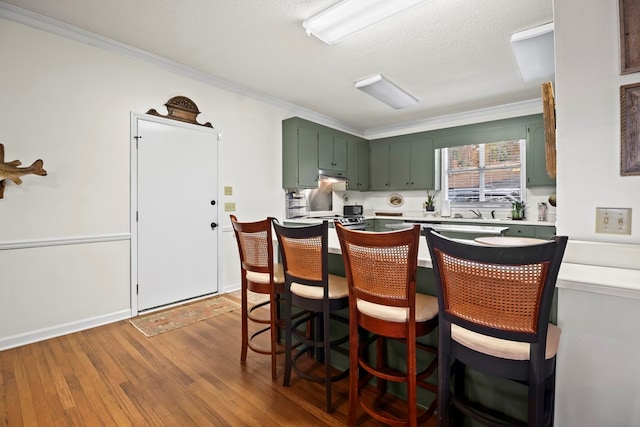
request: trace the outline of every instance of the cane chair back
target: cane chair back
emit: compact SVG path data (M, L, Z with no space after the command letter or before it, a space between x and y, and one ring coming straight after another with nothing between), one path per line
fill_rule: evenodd
M450 393L445 393L449 388L449 377L443 373L439 378L440 400L438 411L441 422L449 425L449 403L485 425L496 425L486 408L475 408L464 398L464 367L469 366L484 372L529 384L529 426L552 422L553 392L555 373L555 358L559 345L560 329L549 322L554 289L567 241L566 235L526 246L510 247L493 247L468 244L446 238L428 228L426 237L432 260L440 309L440 369L454 361L458 368L455 389Z

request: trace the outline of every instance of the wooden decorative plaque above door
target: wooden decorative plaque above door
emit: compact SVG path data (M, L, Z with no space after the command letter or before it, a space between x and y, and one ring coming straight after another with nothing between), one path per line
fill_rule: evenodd
M170 99L165 105L168 111L168 115L161 115L154 109L150 109L147 114L198 125L213 128L212 124L209 122L202 124L197 122L196 117L200 112L196 104L188 98L183 96L178 96Z

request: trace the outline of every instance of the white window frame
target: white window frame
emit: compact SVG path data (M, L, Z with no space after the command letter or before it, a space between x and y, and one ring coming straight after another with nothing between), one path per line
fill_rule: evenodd
M479 200L476 202L468 202L454 201L450 200L448 186L448 172L449 168L447 155L448 147L440 149L440 163L442 166L440 170L441 187L443 195L443 199L450 201L452 207L492 208L511 208L511 203L506 201L505 202L487 201L483 200L485 195L485 182L484 153L485 145L492 143L501 141L492 141L487 143L471 144L467 145L478 145L481 152L480 158L479 171L480 176L479 185ZM526 139L522 138L517 140L520 142L520 201L526 204Z

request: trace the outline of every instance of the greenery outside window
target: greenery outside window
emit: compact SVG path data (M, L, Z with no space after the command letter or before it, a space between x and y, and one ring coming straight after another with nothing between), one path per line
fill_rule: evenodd
M445 199L450 201L452 207L511 207L512 203L516 201L524 202L525 187L525 139L513 140L451 147L442 149L442 187Z

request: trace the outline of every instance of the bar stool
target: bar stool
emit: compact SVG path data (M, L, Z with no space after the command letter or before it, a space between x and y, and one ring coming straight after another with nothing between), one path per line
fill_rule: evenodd
M272 380L277 379L276 366L276 355L284 352L284 348L278 349L280 317L279 312L280 296L284 290L284 274L282 265L274 263L272 228L272 217L254 222L239 222L234 214L230 216L238 245L241 268L241 284L242 327L241 362L245 364L249 348L258 354L267 354L271 356L271 372ZM249 308L248 299L248 291L268 295L270 300L256 304ZM253 342L255 338L265 333L270 333L270 345L268 349ZM264 326L249 337L249 322ZM255 312L266 306L269 310L269 315L267 319Z
M344 309L348 306L348 294L346 278L328 274L328 221L321 224L301 227L287 227L274 222L274 227L278 240L284 268L285 284L284 288L285 350L285 369L283 385L290 386L292 369L300 378L324 384L326 397L326 412L332 412L332 383L348 376L348 369L334 373L332 362L332 350L348 354L341 346L349 341L348 335L335 338L331 338L331 319L347 323L345 319L334 316L334 312ZM324 375L317 376L301 367L301 356L315 353L317 357L324 365ZM293 307L300 309L303 316L293 315ZM318 330L309 330L308 325L317 325ZM294 355L294 347L298 348Z
M374 233L350 230L335 224L342 251L349 288L350 354L350 377L348 426L355 425L359 405L372 417L387 424L398 426L415 426L425 421L434 414L436 403L435 396L427 409L419 414L417 402L417 387L421 386L436 394L437 387L425 381L437 368L436 350L432 347L417 342L417 338L431 333L438 326L438 305L436 297L416 292L417 258L421 226L417 225L410 229L381 233ZM407 408L405 418L389 413L378 403L387 394L387 381L407 384ZM385 351L388 338L406 343L406 370L388 366ZM374 377L376 381L378 396L374 402L368 402L363 397L361 390ZM423 370L417 371L417 349L426 350L434 356ZM366 355L367 347L374 342L376 346L375 366L368 361ZM358 338L361 330L373 334L371 339ZM365 374L359 379L359 368Z
M549 323L550 312L556 280L567 242L567 236L555 237L551 240L530 246L506 247L491 247L466 244L448 239L427 228L426 235L436 280L436 289L439 302L439 336L438 415L439 425L447 426L451 423L450 405L480 423L490 426L523 425L522 421L513 419L513 414L504 414L470 399L465 394L465 367L494 376L501 377L526 384L528 388L528 426L553 425L556 356L561 332L557 326ZM451 388L451 364L455 387Z

